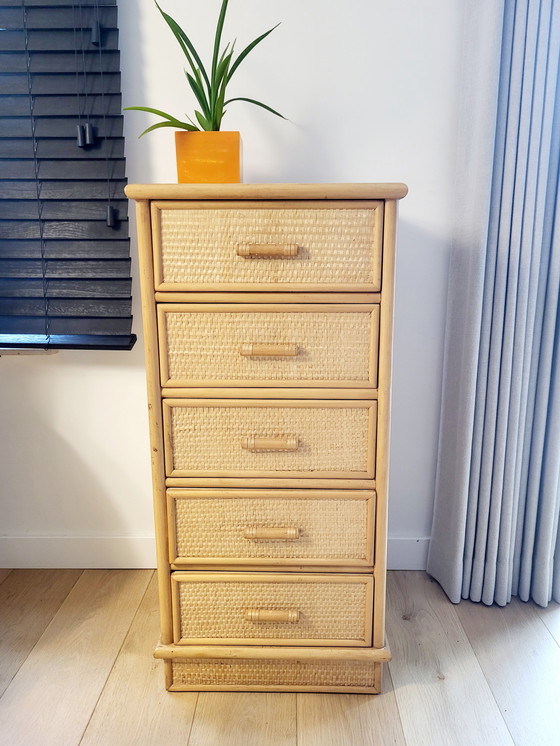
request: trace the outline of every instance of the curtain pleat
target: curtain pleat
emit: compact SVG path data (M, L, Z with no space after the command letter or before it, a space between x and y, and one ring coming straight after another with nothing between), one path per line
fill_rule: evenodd
M456 248L452 257L436 502L428 569L455 602L461 597L503 605L510 601L512 594L546 605L559 585L554 573L557 556L560 466L560 368L558 362L558 293L560 285L560 227L555 220L557 212L560 129L558 82L560 46L560 3L549 0L506 1L501 10L501 49L495 53L500 62L496 113L478 125L481 132L494 131L492 171L488 178L489 189L469 190L473 183L463 183L464 198L483 208L488 198L487 226L480 225L471 250L464 246L465 227L459 222L456 229ZM470 308L460 308L462 275L455 270L470 261L470 275L479 273L479 282L471 281ZM474 351L476 372L458 370L457 362L469 348ZM484 241L485 263L481 263L476 239ZM456 323L462 312L467 315L468 322ZM457 374L465 380L462 390L456 381ZM454 430L464 433L461 439L451 437ZM463 132L469 143L474 135ZM471 307L481 311L470 314Z

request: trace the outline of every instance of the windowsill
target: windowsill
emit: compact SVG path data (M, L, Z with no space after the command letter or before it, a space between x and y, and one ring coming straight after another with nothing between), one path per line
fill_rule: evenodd
M60 351L56 349L35 349L16 348L12 349L0 349L0 357L4 356L27 355L49 355L56 354Z

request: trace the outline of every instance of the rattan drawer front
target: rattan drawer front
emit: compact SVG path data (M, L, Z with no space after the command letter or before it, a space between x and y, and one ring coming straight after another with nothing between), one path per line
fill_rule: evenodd
M218 691L222 690L239 691L291 691L330 692L334 691L365 692L373 693L378 691L375 680L380 664L363 661L330 660L268 659L259 660L249 659L177 659L172 662L172 678L171 691Z
M186 563L220 565L236 564L283 565L321 564L340 566L372 565L373 559L373 534L374 492L359 491L277 490L220 490L172 489L167 491L169 511L170 561L175 564Z
M272 285L277 289L380 290L383 203L373 201L269 202L191 202L187 208L185 202L152 202L152 228L154 247L155 286L157 290L218 290L226 287L232 290L252 290Z
M234 305L160 304L158 309L161 379L162 386L176 387L193 386L306 386L375 387L377 383L377 365L379 305L279 305L238 304Z
M167 399L163 403L166 472L169 477L209 476L222 477L310 477L373 478L376 431L376 402L365 400L325 401L303 400Z
M268 573L217 573L175 572L172 576L173 609L175 642L181 644L264 644L272 642L276 645L312 645L371 646L373 599L373 579L370 575L346 574L331 575L310 573L299 575Z

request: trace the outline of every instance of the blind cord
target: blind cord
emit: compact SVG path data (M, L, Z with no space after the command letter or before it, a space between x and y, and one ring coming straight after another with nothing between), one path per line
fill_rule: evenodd
M33 153L36 197L40 244L41 266L44 309L46 349L49 345L51 340L50 329L49 308L47 270L47 262L45 254L45 245L43 211L43 205L41 197L41 188L39 176L39 169L38 146L36 134L36 120L34 114L34 108L35 102L32 87L32 80L31 63L29 49L29 40L27 10L24 0L22 0L22 11L27 79Z
M100 13L99 0L95 0L96 18L96 24L98 31L98 46L100 69L102 112L103 121L106 170L107 196L107 201L106 222L107 226L116 229L118 220L117 210L111 205L111 193L110 182L111 176L108 149L108 143L107 122L105 96L105 87L102 56L102 35Z

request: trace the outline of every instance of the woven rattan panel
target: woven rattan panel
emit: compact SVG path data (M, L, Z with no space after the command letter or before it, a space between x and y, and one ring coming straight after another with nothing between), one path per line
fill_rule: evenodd
M352 641L357 644L366 642L371 634L366 621L367 586L365 582L321 582L316 580L307 582L270 582L264 573L260 582L250 582L224 577L223 582L178 582L181 629L181 638L208 639L227 639L328 640ZM255 622L246 619L247 609L286 610L299 610L299 621L295 623L285 622Z
M173 381L202 381L210 385L214 381L276 381L280 380L317 381L357 381L368 382L372 315L366 312L316 313L246 313L242 312L203 313L167 312L164 316L169 382L162 375L162 385L173 385ZM240 347L246 343L298 344L298 355L293 357L253 357L240 355Z
M374 255L381 250L381 246L374 246L378 211L374 208L362 209L302 209L214 209L162 210L160 219L161 231L162 274L164 283L244 284L267 283L371 284L374 270ZM237 246L245 244L295 244L300 247L297 256L286 258L245 258L237 255Z
M172 661L173 687L220 686L252 686L320 687L324 686L349 687L374 687L374 679L375 665L369 662L343 661L267 660L204 660L193 659L185 661Z
M368 407L264 407L192 406L187 405L171 407L171 427L173 468L176 472L193 473L204 473L236 471L365 472L367 468L368 439L374 437L368 430ZM242 438L255 435L260 438L293 437L298 438L299 446L296 451L256 452L242 448Z
M368 501L364 499L276 498L266 495L258 498L180 498L175 500L175 516L178 557L193 558L306 558L351 560L366 560ZM299 538L295 540L255 540L245 538L244 531L248 528L278 527L299 528Z

